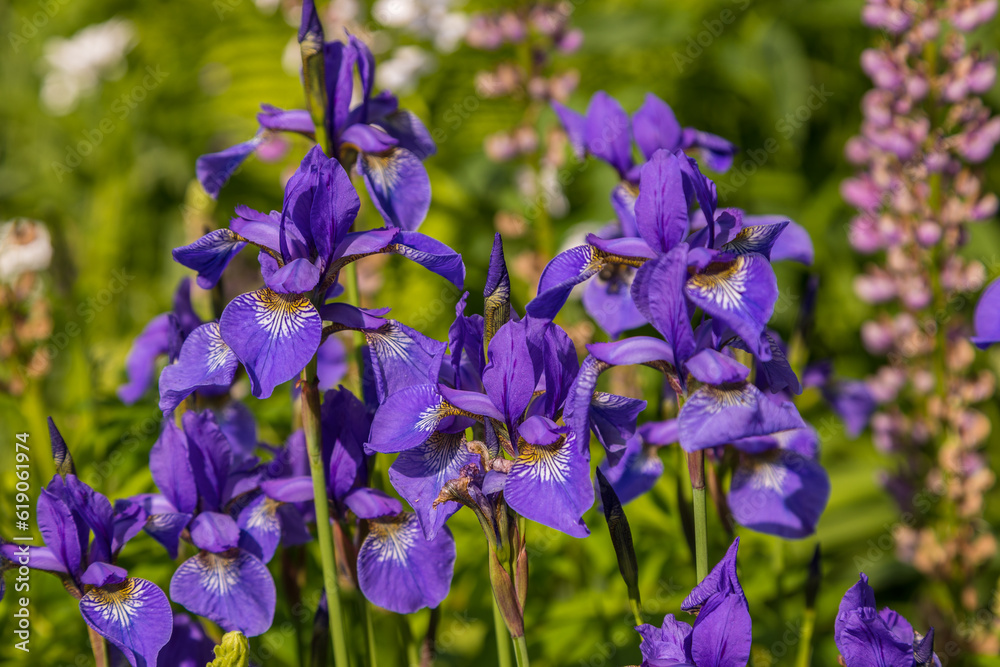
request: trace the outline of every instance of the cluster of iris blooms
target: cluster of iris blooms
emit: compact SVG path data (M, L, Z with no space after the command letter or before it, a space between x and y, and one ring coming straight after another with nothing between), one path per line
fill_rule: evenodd
M265 633L272 625L278 593L267 564L280 548L319 541L335 665L348 664L337 571L348 574L371 603L400 614L440 606L450 587L457 550L446 521L464 505L476 515L490 548L487 568L499 616L510 632L519 666L528 664L523 617L528 585L527 520L582 538L590 533L583 517L596 500L590 460L592 433L605 451L596 480L638 626L644 665L746 666L752 641L749 605L736 575L737 541L709 572L704 461L733 470L725 503L738 524L787 539L811 535L829 497L829 479L818 461L819 439L790 399L802 389L779 336L766 328L779 295L771 261L811 259L809 234L789 220L718 208L715 186L686 151L700 154L714 170L727 170L737 149L722 138L679 125L668 105L651 95L632 118L606 93L595 94L585 115L557 105L556 111L575 149L613 165L622 180L611 195L618 223L551 260L524 315L513 309L501 237L495 237L485 289L485 313L466 315L466 296L459 301L447 341L436 341L375 309L359 308L349 280L352 262L376 253L400 254L463 289L465 270L460 254L417 230L431 203L429 180L421 162L435 151L426 128L388 92L373 93L374 58L359 39L326 42L314 5L306 1L299 35L309 109L287 111L265 106L255 138L197 161L198 178L214 196L238 167L275 132L297 132L317 141L286 185L281 209L263 214L240 205L229 225L173 252L176 261L197 272L199 287L213 289L236 254L249 245L257 247L263 287L231 299L216 321L204 322L192 310L187 280L178 291L173 311L151 321L131 351L122 399L136 401L152 381L157 356L169 357L158 381L164 427L149 456L157 492L111 502L78 479L64 439L50 426L58 473L38 499L38 521L46 546L29 548L26 566L56 573L79 603L100 665L115 651L133 665L177 664L204 659L212 644L197 619L173 613L167 595L151 581L131 577L115 562L124 544L144 531L181 562L170 580L169 599L193 614L250 637ZM663 469L655 448L676 442L687 453L694 508L697 584L680 608L697 614L693 627L668 615L659 629L642 623L634 550L621 504L652 488ZM920 637L897 613L877 609L864 575L845 597L837 618L837 644L848 666L932 664L932 634ZM258 400L294 379L303 425L263 460L252 414L229 394L241 366ZM636 424L647 402L596 390L599 375L615 365L643 364L663 373L664 399L677 401L676 418ZM582 363L568 334L553 320L576 286L588 281L583 305L616 341L590 344ZM362 345L362 398L337 384L346 372L340 331L353 331ZM356 230L360 199L347 170L358 173L385 227ZM371 463L378 454L397 454L387 474L400 500L371 485ZM14 545L0 545L4 569L20 557ZM656 335L619 336L648 323ZM633 162L633 140L645 161Z

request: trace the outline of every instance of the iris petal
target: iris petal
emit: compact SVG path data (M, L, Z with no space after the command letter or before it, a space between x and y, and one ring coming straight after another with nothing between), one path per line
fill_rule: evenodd
M254 397L269 398L275 386L296 377L317 351L321 340L322 322L320 315L307 298L295 295L284 295L264 288L254 292L246 293L232 300L223 313L220 321L221 335L247 369Z
M600 271L601 264L593 247L585 245L572 248L559 254L548 263L539 280L537 295L526 307L529 316L552 320L565 303L573 287L583 282Z
M792 451L778 449L756 455L744 456L734 472L729 494L729 505L737 522L756 531L790 539L798 539L813 534L830 495L830 483L826 472L818 462Z
M204 289L211 289L217 284L222 274L235 255L246 246L246 242L238 238L234 232L226 227L211 232L189 245L174 249L172 253L174 259L180 264L198 272L197 284Z
M160 650L168 643L172 630L172 614L167 596L152 582L138 578L128 578L121 582L91 589L80 601L80 610L86 623L121 650L130 664L136 667L155 667Z
M691 394L681 410L679 417L680 445L688 452L726 444L742 438L767 435L780 431L802 428L806 425L791 402L775 403L768 399L752 384L739 385L703 386Z
M414 513L401 513L395 517L370 522L370 532L358 552L358 580L360 588L368 600L381 607L399 613L412 613L424 607L437 607L447 595L451 584L456 554L454 539L447 527L442 527L433 539L427 540Z
M404 148L395 147L380 153L360 153L358 159L358 168L363 177L369 193L376 208L388 225L415 232L423 221L428 211L431 199L431 186L426 170L418 157Z
M159 379L160 398L159 407L165 413L172 412L182 400L201 387L227 387L232 383L238 364L237 356L222 338L219 323L211 322L201 326L193 331L184 342L177 362L164 368Z
M222 554L202 551L180 565L171 579L170 598L194 613L208 618L228 631L239 630L249 637L262 634L271 626L276 602L275 586L270 573L260 560L245 550L235 550Z

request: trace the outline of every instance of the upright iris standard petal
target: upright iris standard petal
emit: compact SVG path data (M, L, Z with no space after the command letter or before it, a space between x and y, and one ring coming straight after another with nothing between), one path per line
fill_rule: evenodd
M486 282L483 294L485 302L484 307L484 319L485 323L484 338L487 346L500 327L507 323L510 318L510 302L511 286L504 255L501 235L496 232L491 253Z
M461 477L462 468L479 459L465 447L465 438L460 434L434 433L425 443L401 453L389 468L389 480L403 498L415 511L426 538L432 540L450 516L459 510L458 503L443 503L435 507L434 502L447 481Z
M125 362L129 381L117 389L118 396L126 405L137 402L153 379L156 357L169 352L174 326L171 313L164 313L151 320L135 340Z
M703 386L691 394L679 413L679 426L680 444L688 452L726 444L742 438L767 435L780 431L804 428L806 425L791 402L775 403L763 395L755 386L747 384L738 385Z
M442 527L432 539L426 539L414 513L402 513L397 516L370 522L370 531L358 553L358 583L366 598L378 606L401 614L412 613L424 607L436 608L444 599L450 588L456 555L454 539L447 527Z
M223 313L220 321L221 335L247 369L254 397L269 398L275 386L293 378L304 368L319 347L322 333L322 321L320 315L307 298L296 295L279 294L266 287L254 292L246 293L232 300Z
M666 253L685 239L689 231L688 202L685 192L682 162L684 158L665 150L660 150L641 169L639 194L635 203L635 216L639 234L651 248L660 253Z
M198 493L190 461L189 446L186 434L175 423L173 419L167 419L160 436L150 451L149 467L154 481L162 493L176 511L183 513L193 513L198 501Z
M40 492L37 502L37 515L38 527L47 546L63 568L72 575L79 576L83 570L83 559L89 537L89 531L81 535L82 531L69 507L61 500L44 488Z
M537 295L527 306L527 314L533 317L552 320L565 303L573 288L599 272L602 266L593 246L585 245L572 248L559 254L550 261L543 271L539 281Z
M648 160L660 149L673 151L680 147L682 136L682 129L669 105L652 93L647 93L644 103L633 115L632 123L635 142L644 156Z
M122 651L129 663L135 667L155 667L160 650L167 644L172 632L172 612L166 595L152 582L138 578L128 578L120 582L92 588L80 599L80 611L87 624Z
M985 349L991 345L1000 341L1000 280L994 280L983 292L975 308L974 321L975 335L970 340L981 349Z
M691 636L691 654L696 665L710 667L743 667L747 665L750 657L752 640L751 619L746 598L741 595L728 595L722 594L712 596L702 606L694 623Z
M465 275L465 268L461 255L443 243L431 237L412 231L402 231L394 238L394 242L389 251L401 255L419 264L430 271L446 279L458 288L463 290Z
M388 225L410 231L415 231L423 221L429 208L431 197L431 188L428 175L419 158L404 148L395 147L380 153L361 153L358 158L358 169L364 178L366 186L376 208Z
M246 246L246 241L241 239L228 227L210 232L193 243L189 245L174 249L172 253L174 260L198 273L197 284L204 289L211 289L216 285L227 266L236 254Z
M743 590L738 579L736 568L739 543L739 538L736 538L727 551L723 559L716 564L705 578L691 592L681 604L681 609L687 611L697 610L708 600L717 594L744 597Z
M240 166L257 148L263 141L263 137L259 134L252 139L233 146L220 152L202 155L196 162L196 176L207 193L213 198L217 198L221 189Z
M564 129L570 142L578 158L582 158L586 150L586 120L583 115L563 105L556 101L552 101L551 105Z
M758 358L767 361L770 357L770 349L761 345L761 336L773 312L778 295L777 282L771 266L763 256L751 254L738 256L729 262L716 262L709 265L706 271L694 275L685 284L685 293L689 299L708 314L733 329L747 344Z
M556 529L575 537L586 537L590 532L581 516L592 506L594 499L594 490L590 477L590 467L575 441L575 437L572 433L551 444L535 444L522 440L519 444L518 456L514 461L504 487L504 496L511 509L529 519Z
M598 91L592 97L587 110L584 126L584 134L587 151L610 164L623 176L628 172L632 165L631 150L631 134L629 117L619 103L613 98L603 91Z
M680 369L695 350L696 346L683 289L687 276L687 244L681 243L656 259L646 263L639 269L632 287L632 296L637 308L664 337L670 347L672 359L670 363Z
M812 535L829 498L830 484L827 473L817 461L790 450L776 449L754 455L743 455L734 472L729 493L729 506L737 522L753 530L789 539L796 539Z
M845 617L838 616L837 623L839 627L837 646L846 664L862 667L911 667L915 664L913 646L897 637L873 608L863 608L849 612Z
M245 550L236 549L220 554L203 551L181 564L173 575L170 585L170 598L193 613L206 617L229 631L238 630L249 637L263 634L272 624L276 601L275 585L270 573L260 560Z
M160 400L159 405L161 410L166 413L172 412L182 400L201 387L227 387L232 383L238 364L238 359L232 349L223 340L219 324L215 322L209 322L194 330L184 342L177 362L164 368L159 379Z
M528 343L528 320L511 321L501 326L490 342L488 352L489 359L483 374L483 383L487 393L494 405L501 409L510 430L512 439L516 437L516 426L531 401L543 369L539 351L535 355Z

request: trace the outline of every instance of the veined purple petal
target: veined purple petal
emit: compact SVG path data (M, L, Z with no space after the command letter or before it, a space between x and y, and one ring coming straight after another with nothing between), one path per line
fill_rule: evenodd
M649 624L645 624L635 627L642 638L640 648L643 658L643 664L647 667L694 667L693 659L690 655L691 647L691 626L681 621L676 620L672 614L668 614L664 618L661 629Z
M209 322L194 330L184 342L177 362L164 368L159 379L160 397L159 407L165 413L170 413L188 396L199 388L208 386L227 387L232 383L238 364L238 360L235 354L222 338L219 323Z
M789 539L798 539L813 534L830 495L830 483L826 472L818 462L793 451L777 449L760 454L741 456L740 463L734 471L729 493L729 505L737 522L753 530Z
M627 442L635 433L637 417L646 408L646 401L602 392L595 392L590 404L590 425L598 440L607 453L609 464L615 464L624 453Z
M274 131L292 132L312 137L315 133L315 127L309 112L303 109L284 110L268 104L261 104L261 111L257 115L257 120L261 127Z
M259 134L253 138L219 152L202 155L196 160L196 176L206 192L213 198L217 198L221 189L240 166L256 149L263 142L263 137Z
M216 512L202 512L195 517L190 526L191 541L200 549L217 553L233 548L238 544L240 531L239 527L234 519L228 515Z
M189 513L169 512L162 512L149 515L144 526L143 530L166 549L170 558L175 559L178 554L179 543L181 535L191 521L193 515Z
M215 422L214 415L210 410L200 412L186 411L182 418L182 425L188 440L188 448L193 474L200 498L200 507L203 511L217 509L227 501L226 489L232 461L231 450L228 440Z
M568 139L578 158L583 158L586 148L585 128L586 122L585 117L581 114L553 100L551 105L564 129L567 135Z
M883 619L870 607L850 611L842 615L838 615L837 621L838 627L836 644L846 664L864 667L912 667L915 663L913 645L897 638Z
M688 246L681 243L658 258L640 267L632 286L632 296L637 308L664 337L670 349L670 363L678 368L682 387L684 383L684 365L694 352L696 346L687 305L683 291L688 274L687 263Z
M639 193L638 186L628 181L622 181L612 190L611 201L621 228L622 235L628 237L637 237L639 233L637 226L635 210L635 204Z
M702 606L694 623L691 635L691 654L696 665L708 667L746 667L750 657L752 640L751 619L746 598L741 595L715 595L708 599Z
M748 377L750 369L725 354L712 349L704 349L689 359L687 369L694 378L703 383L714 385L743 382Z
M352 145L358 151L364 153L381 153L395 146L400 142L386 132L373 126L361 123L357 123L346 128L340 136L341 143Z
M645 158L649 160L658 149L665 149L671 152L681 147L682 129L669 105L652 93L647 93L644 103L635 113L632 120L634 137L637 145Z
M613 465L606 459L600 466L610 484L618 496L621 503L626 504L652 489L662 474L665 466L653 447L645 446L642 438L637 435L627 440L624 452L617 463Z
M223 312L220 322L222 336L246 368L251 380L253 394L259 398L269 398L275 386L291 379L299 374L316 352L321 340L322 320L317 310L306 297L279 294L266 288L246 293L232 300Z
M153 318L146 326L135 340L125 362L129 381L118 388L118 396L125 404L132 404L139 400L151 382L154 374L156 357L169 352L174 325L171 323L172 315L167 312Z
M461 255L440 241L414 231L402 231L397 236L391 251L419 264L430 271L446 279L459 289L463 289L465 276L465 268Z
M357 164L373 203L388 225L410 231L415 231L423 221L428 211L431 199L430 179L419 158L408 150L397 146L381 153L360 153Z
M970 340L981 349L985 349L996 342L1000 342L1000 280L994 280L983 292L975 308L974 321L975 335Z
M791 402L776 404L767 398L753 385L704 386L693 392L680 411L679 420L680 445L688 452L726 444L746 437L767 435L779 431L802 428L806 425Z
M148 517L147 513L141 505L129 499L117 499L114 504L112 539L111 549L112 557L116 556L123 546L141 531Z
M217 284L225 269L236 254L246 246L246 242L238 238L234 232L227 228L223 228L208 233L190 245L176 248L172 251L174 260L198 273L197 284L204 289L211 289Z
M718 262L709 266L706 272L696 274L687 281L684 290L689 299L708 314L731 328L749 345L756 356L764 361L770 359L770 350L762 347L761 336L773 312L778 295L776 279L770 265L764 257L753 254L738 256L730 262Z
M122 651L129 663L135 667L155 667L160 650L168 643L172 630L172 614L167 596L152 582L138 578L128 578L121 582L91 589L80 601L80 611L87 624Z
M587 245L572 248L559 254L550 261L543 271L539 281L537 295L526 307L527 314L533 317L552 320L565 303L573 288L599 272L602 264L596 256L595 248Z
M639 194L635 203L635 213L638 232L651 248L664 254L687 238L689 228L688 201L685 193L682 158L666 150L657 151L641 170Z
M281 539L281 523L278 513L281 503L271 499L267 495L261 494L247 505L240 513L237 522L239 528L253 539L260 551L260 558L265 563L270 562Z
M198 494L189 456L189 447L186 434L175 423L173 419L166 419L162 432L150 451L149 467L156 486L172 505L174 510L184 513L192 513L197 506Z
M612 166L624 177L632 165L630 121L628 115L616 100L603 91L598 91L592 97L588 107L584 124L584 134L586 147L589 152Z
M814 251L812 242L808 231L800 225L783 216L773 215L744 215L743 224L750 226L775 225L784 222L788 224L775 241L771 249L770 258L772 262L786 260L798 262L808 266L812 265L814 258Z
M776 241L790 223L790 221L783 221L779 223L760 225L750 225L745 223L736 235L729 241L721 246L720 250L737 255L753 253L759 254L770 260L771 251Z
M436 382L446 349L446 344L432 339L413 329L395 320L387 320L384 325L376 329L369 329L364 332L371 360L378 397L381 403L389 394L408 386Z
M83 559L89 539L89 531L81 535L81 529L67 504L43 487L40 491L36 506L38 527L47 546L66 572L78 577L83 572Z
M172 577L170 585L170 598L190 611L213 621L228 631L239 630L249 637L262 634L271 626L276 602L275 585L270 573L260 560L245 550L235 550L222 554L202 551L180 565Z
M488 361L483 374L483 383L487 393L494 405L501 409L512 438L516 438L516 426L532 399L535 388L538 384L543 369L540 351L534 355L528 344L528 320L515 321L511 320L500 327L490 342L488 352Z
M684 148L696 148L700 151L709 168L717 172L726 172L732 165L734 156L739 150L734 144L716 135L685 127L682 141Z
M324 64L326 83L326 90L329 100L326 121L330 132L335 138L342 129L346 127L352 99L354 83L353 71L357 55L357 51L341 41L330 41L323 44Z
M423 160L436 153L436 146L429 132L421 120L413 113L404 109L398 109L378 118L375 122L384 128L386 132L398 141L398 145L414 154L418 159Z
M399 452L414 448L427 440L447 413L447 408L438 387L434 383L403 388L389 396L379 407L374 415L371 432L366 446L377 452L386 453Z
M321 271L313 262L304 258L297 258L278 268L269 275L265 276L265 285L276 293L290 295L297 295L312 291L318 284L321 278Z
M484 336L487 346L500 327L506 324L510 319L510 299L511 289L509 276L505 260L501 235L496 233L494 239L489 262L486 282L483 294L485 302L484 309L484 319L485 323Z
M2 543L0 547L0 557L4 558L17 565L23 565L33 569L70 574L59 557L50 547L42 547Z
M504 490L504 497L511 509L529 519L556 529L575 537L586 537L590 532L581 517L594 503L594 491L590 477L590 468L587 460L579 450L572 433L551 445L536 445L523 440L519 444L519 452L508 474Z
M442 527L432 539L426 539L414 513L402 513L394 517L371 521L370 532L358 552L358 583L366 598L376 605L397 613L412 613L424 607L437 607L446 597L450 587L456 554L454 539L447 527Z
M550 321L527 318L529 325L529 345L541 348L541 364L543 368L544 386L544 395L542 403L543 414L553 417L561 410L572 389L573 384L579 370L579 363L574 343L563 329Z
M735 595L739 597L745 597L736 572L739 538L737 537L731 545L723 559L716 564L709 573L691 592L681 604L681 610L692 611L697 609L713 596L720 595Z

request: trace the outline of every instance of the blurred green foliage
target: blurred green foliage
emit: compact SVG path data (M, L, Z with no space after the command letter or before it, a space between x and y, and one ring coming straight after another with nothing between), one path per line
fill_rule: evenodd
M153 393L134 407L123 406L115 396L131 341L150 318L168 309L174 288L186 271L171 261L169 250L189 239L181 214L197 156L251 136L258 103L301 107L300 81L282 68L282 55L294 33L280 11L269 15L247 0L153 0L137 4L115 0L18 0L0 5L0 176L0 219L23 216L44 220L52 232L56 255L44 284L51 298L56 349L48 375L19 396L0 396L0 534L11 531L13 433L31 433L34 493L53 474L44 419L52 414L67 440L83 477L110 498L154 490L146 463L160 423ZM776 314L774 325L786 334L794 323L809 271L821 277L815 329L808 342L811 359L832 358L840 375L862 377L876 366L860 347L858 328L871 311L854 297L850 281L863 262L848 247L845 226L851 214L839 198L839 182L851 171L842 158L843 143L859 127L859 99L868 86L857 57L876 37L859 24L860 2L829 0L619 0L579 0L572 21L586 33L583 48L556 64L581 71L581 83L570 104L581 110L594 90L605 89L633 111L649 90L670 103L682 123L725 136L744 148L736 168L773 138L779 146L743 180L733 172L718 179L733 189L723 202L757 213L783 213L803 224L813 235L817 258L813 268L781 267L778 280L788 305ZM931 604L942 596L893 558L892 525L901 519L876 478L888 464L864 437L851 442L816 395L806 393L799 406L821 433L834 493L815 538L791 543L741 530L741 575L754 618L754 666L791 664L798 642L806 568L816 542L822 543L824 576L819 595L814 665L837 664L832 628L838 601L864 567L882 604L891 605L924 629ZM511 54L463 48L437 58L437 66L402 103L442 133L437 156L427 162L435 198L423 230L464 253L473 312L478 313L496 210L525 208L514 187L514 166L489 162L482 150L485 135L514 125L523 110L519 100L477 98L473 76ZM593 535L580 541L532 524L527 533L532 556L526 626L533 665L603 666L638 663L638 643L604 519L595 510L586 516ZM664 613L676 613L695 576L678 517L678 451L665 449L667 472L654 492L626 506L636 544L646 616L658 625ZM68 116L50 117L39 104L44 42L118 15L134 22L139 38L121 78L104 82ZM443 605L438 637L439 665L496 664L484 541L472 516L462 511L451 521L459 553L452 593ZM33 642L29 659L13 649L11 592L0 606L0 662L57 666L91 664L84 623L55 577L32 575ZM409 262L388 261L379 303L393 307L394 316L442 339L459 295ZM213 215L220 226L238 202L264 211L280 206L282 172L293 166L303 146L277 165L251 160L224 190ZM611 219L612 170L598 163L570 163L569 215L555 222L557 239L576 223ZM296 665L292 610L280 601L273 631L250 642L254 658L266 665ZM124 551L123 566L166 587L174 566L152 540L140 536ZM398 637L422 635L429 618L425 610L407 621L379 612L380 664L402 664ZM261 421L261 440L279 443L289 434L289 400L250 403ZM1000 270L997 225L992 221L973 230L969 252L984 259L993 278ZM142 87L151 67L163 76L131 107L114 106ZM725 552L725 534L712 516L712 563ZM94 301L117 275L128 283L106 303ZM532 286L515 278L514 306L522 312ZM319 567L313 560L304 599L315 601ZM508 242L508 260L531 247L530 236ZM984 167L991 190L1000 187L996 157ZM654 393L657 379L643 369L631 378ZM81 141L94 145L73 169L69 164ZM30 37L23 27L41 12L48 18ZM829 97L814 110L805 105L817 89ZM979 38L992 50L999 36L992 27ZM464 11L497 8L499 3L469 2ZM736 16L719 30L714 23L726 9ZM987 519L998 525L1000 504L991 502ZM281 557L271 563L280 587ZM27 36L23 43L8 43L10 33ZM581 316L570 307L566 321Z

